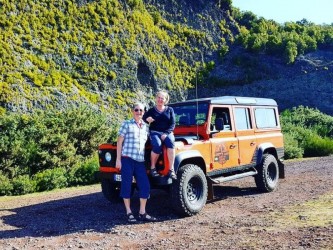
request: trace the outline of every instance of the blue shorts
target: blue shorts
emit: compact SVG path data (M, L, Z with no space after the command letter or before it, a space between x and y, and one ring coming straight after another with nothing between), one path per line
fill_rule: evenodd
M162 142L166 147L169 148L175 148L175 138L173 133L168 134L166 138L165 138L163 142L162 141L161 139L161 135L164 133L152 131L150 133L150 138L152 146L152 151L157 154L161 154L162 153Z
M120 195L122 198L129 199L131 196L131 192L133 176L135 177L135 178L139 193L139 198L148 199L150 194L150 185L145 166L144 162L140 162L136 161L131 158L127 157L122 157L121 160L122 167L121 168L121 175L122 179L121 186Z

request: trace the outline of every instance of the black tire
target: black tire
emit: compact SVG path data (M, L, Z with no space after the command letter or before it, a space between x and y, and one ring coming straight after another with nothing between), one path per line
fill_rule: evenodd
M103 194L105 198L111 202L116 203L120 202L122 200L120 196L120 182L119 184L117 183L111 182L111 180L107 179L102 179L101 183L102 191Z
M207 200L208 189L207 180L203 171L197 165L187 164L180 168L178 172L178 177L177 181L174 181L172 185L171 192L172 204L175 211L181 215L190 216L194 215L200 212L205 205Z
M257 188L261 191L266 192L270 192L274 191L277 187L278 186L279 174L279 169L278 164L276 159L273 155L269 154L265 154L263 157L262 162L257 168L258 173L255 177L255 181Z

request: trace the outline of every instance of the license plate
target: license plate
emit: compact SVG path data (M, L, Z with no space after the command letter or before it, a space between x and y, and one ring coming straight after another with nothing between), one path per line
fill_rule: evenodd
M114 181L119 181L119 183L122 179L121 180L121 175L119 174L114 174L113 179L114 177Z
M119 174L114 174L113 179L115 180L113 181L121 182L122 180L121 175ZM134 176L132 182L135 183L136 182Z

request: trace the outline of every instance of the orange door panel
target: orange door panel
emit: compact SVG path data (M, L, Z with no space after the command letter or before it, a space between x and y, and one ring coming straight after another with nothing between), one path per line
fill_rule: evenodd
M283 138L282 134L280 130L272 131L274 130L269 131L257 130L255 134L258 145L268 142L268 141L273 144L275 148L283 148Z
M239 153L240 165L245 165L253 163L255 163L255 157L257 145L255 134L254 135L254 130L246 130L242 131L237 131L237 135L239 142Z
M211 166L212 170L216 170L224 168L235 167L239 165L238 162L239 155L238 150L238 141L234 134L234 132L220 132L213 135L213 138L210 139L211 145L211 156L212 154Z

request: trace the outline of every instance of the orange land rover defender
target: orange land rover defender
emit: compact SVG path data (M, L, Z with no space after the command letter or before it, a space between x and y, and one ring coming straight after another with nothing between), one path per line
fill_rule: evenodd
M170 192L170 201L176 212L186 216L197 214L204 206L207 200L214 198L213 185L249 176L253 176L258 189L264 192L271 192L277 188L279 178L284 178L284 164L282 163L284 155L284 147L280 124L277 104L273 99L229 96L198 99L175 103L169 105L174 109L176 118L176 126L174 132L176 140L176 148L175 169L178 179L174 181L168 177L169 166L165 150L160 156L156 167L161 176L156 178L149 177L152 188L164 188ZM121 176L115 167L116 155L116 144L101 144L99 148L100 170L99 175L104 196L110 201L119 200ZM146 146L145 161L148 175L150 167L150 146L148 141ZM133 191L135 188L135 180L133 180Z

